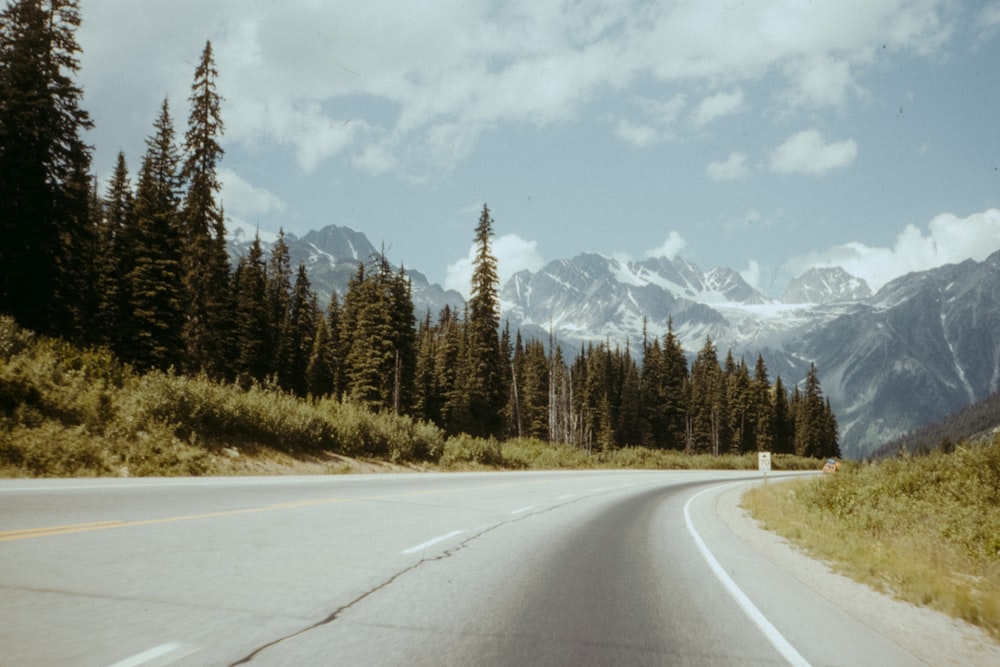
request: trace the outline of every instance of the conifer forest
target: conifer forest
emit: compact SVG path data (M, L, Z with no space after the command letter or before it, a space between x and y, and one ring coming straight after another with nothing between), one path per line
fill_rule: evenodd
M818 457L839 456L837 424L813 365L805 379L790 386L770 375L761 355L750 363L719 351L709 337L690 362L669 324L666 336L646 338L638 350L609 341L568 351L556 340L525 339L501 320L497 261L490 248L495 222L486 204L471 231L476 250L470 298L463 310L415 313L406 272L394 269L383 254L360 262L346 292L321 305L303 265L292 266L282 236L266 255L258 238L238 263L229 261L217 169L223 158L223 107L211 43L206 43L193 72L184 123L169 100L150 112L150 132L134 173L122 153L108 183L98 183L91 172L91 150L82 137L94 122L85 109L83 89L75 83L81 51L74 34L81 21L80 0L11 0L0 16L0 309L22 327L73 343L106 349L139 371L168 371L243 387L269 386L306 400L332 397L374 411L407 416L435 424L446 433L491 438L531 437L597 451L633 446L716 454L768 451Z

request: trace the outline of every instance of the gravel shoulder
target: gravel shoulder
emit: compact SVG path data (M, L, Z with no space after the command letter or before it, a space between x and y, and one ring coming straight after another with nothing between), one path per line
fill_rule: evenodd
M902 602L834 572L826 563L807 556L798 548L775 533L766 530L741 507L741 499L746 487L727 491L719 497L716 509L719 515L734 533L780 568L844 611L929 665L939 666L1000 666L1000 645L979 628L936 611Z

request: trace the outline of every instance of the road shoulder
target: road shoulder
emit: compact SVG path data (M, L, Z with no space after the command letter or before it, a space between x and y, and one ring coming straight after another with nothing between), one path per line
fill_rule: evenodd
M725 524L743 541L778 567L851 616L930 665L1000 665L1000 645L978 628L935 611L899 601L832 571L827 564L809 557L782 537L763 529L741 506L741 497L748 487L742 486L727 491L719 496L716 511Z

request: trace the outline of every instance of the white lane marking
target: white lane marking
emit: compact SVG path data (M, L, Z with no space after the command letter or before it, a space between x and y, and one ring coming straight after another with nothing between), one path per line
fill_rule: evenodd
M456 530L434 538L427 541L402 551L403 554L411 554L417 552L441 542L447 540L464 532L461 530Z
M523 513L528 511L534 508L533 504L532 506L527 506L510 512L511 515L515 515Z
M797 667L811 667L809 662L793 647L753 603L726 572L708 548L695 528L690 515L690 507L693 501L703 494L714 490L710 488L697 493L686 502L683 511L686 526L701 554L715 575L743 610L758 627L769 641L788 663Z
M160 645L138 654L115 663L109 667L137 667L167 655L176 651L182 647L182 644L174 642ZM194 651L189 651L184 655L188 655Z
M558 497L555 499L560 500L571 498L575 496L577 494L571 493L570 494L566 494Z

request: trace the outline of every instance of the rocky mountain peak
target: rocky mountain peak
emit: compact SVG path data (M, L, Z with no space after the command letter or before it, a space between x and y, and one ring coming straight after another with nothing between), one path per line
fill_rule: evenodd
M819 267L809 269L790 283L780 298L782 303L791 304L823 304L865 300L871 296L871 291L866 281L850 274L841 267Z

